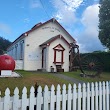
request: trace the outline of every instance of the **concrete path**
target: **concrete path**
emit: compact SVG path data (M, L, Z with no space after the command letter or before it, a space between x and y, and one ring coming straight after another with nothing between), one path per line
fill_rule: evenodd
M64 79L73 83L77 83L75 84L81 83L81 84L85 82L80 80L79 80L72 77L67 76L59 73L53 73L54 76Z

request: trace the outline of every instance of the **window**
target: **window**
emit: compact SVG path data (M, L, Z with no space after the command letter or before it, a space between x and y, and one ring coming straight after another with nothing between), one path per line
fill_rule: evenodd
M18 54L17 50L18 44L16 44L15 47L15 58L17 61L17 54Z
M20 43L20 59L23 59L24 55L24 41L23 39Z

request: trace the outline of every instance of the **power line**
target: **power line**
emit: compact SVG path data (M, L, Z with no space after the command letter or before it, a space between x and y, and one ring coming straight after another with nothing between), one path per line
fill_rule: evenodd
M42 6L45 12L49 19L49 17L48 12L47 12L45 7L42 1L43 0L40 0Z

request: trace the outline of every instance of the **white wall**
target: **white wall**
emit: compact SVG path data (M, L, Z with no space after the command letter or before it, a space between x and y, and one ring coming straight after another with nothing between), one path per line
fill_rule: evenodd
M54 60L54 49L53 48L59 44L60 44L65 48L64 53L64 60L63 58L64 63L62 64L62 68L63 68L65 72L69 71L69 51L70 49L68 45L66 44L65 43L62 39L58 39L56 40L50 44L49 49L49 56L48 69L47 69L50 73L50 66L54 66L53 67L56 73L56 67L54 63L53 64Z
M9 48L7 53L13 57L14 59L18 60L22 59L19 57L21 56L20 53L21 55L20 48L20 44L21 40L24 40L23 50L24 56L24 70L34 70L41 69L42 67L42 48L38 46L40 45L49 39L56 36L57 35L61 34L69 43L72 43L73 41L73 39L58 25L54 22L53 24L53 22L49 22L49 23L44 25L28 34L29 35L24 38L25 39L20 39L19 41L15 43ZM48 68L47 70L49 71L51 65L52 65L51 63L50 56L54 57L53 56L53 52L52 54L50 50L48 49L51 47L47 48L47 53L49 54L45 57L47 57L46 63ZM63 66L65 69L66 67L65 71L69 70L67 65L69 65L67 60ZM67 57L69 57L67 50L64 51L65 58L66 60L66 56L68 60L69 58ZM16 59L15 49L15 45L18 44L17 51L17 57ZM68 48L63 45L65 45L64 41L62 42L61 43L64 47L65 49ZM12 47L13 49L13 54L12 51ZM55 43L51 44L54 45L54 44Z
M38 46L40 45L49 39L55 36L60 34L64 36L63 37L69 42L72 42L72 38L71 38L55 23L50 22L50 23L47 24L34 31L30 33L29 34L26 38L25 41L25 48L24 63L24 70L34 70L41 69L42 67L42 49ZM47 59L49 59L48 57Z

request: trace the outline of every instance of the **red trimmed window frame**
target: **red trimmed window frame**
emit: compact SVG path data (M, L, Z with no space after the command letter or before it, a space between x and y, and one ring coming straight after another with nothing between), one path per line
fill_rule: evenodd
M58 63L59 64L63 64L64 62L64 50L65 50L63 46L60 44L59 44L53 48L54 50L54 63L53 61L54 64ZM61 51L61 61L56 61L56 53L57 51ZM59 46L63 49L59 49L56 47L59 47Z

